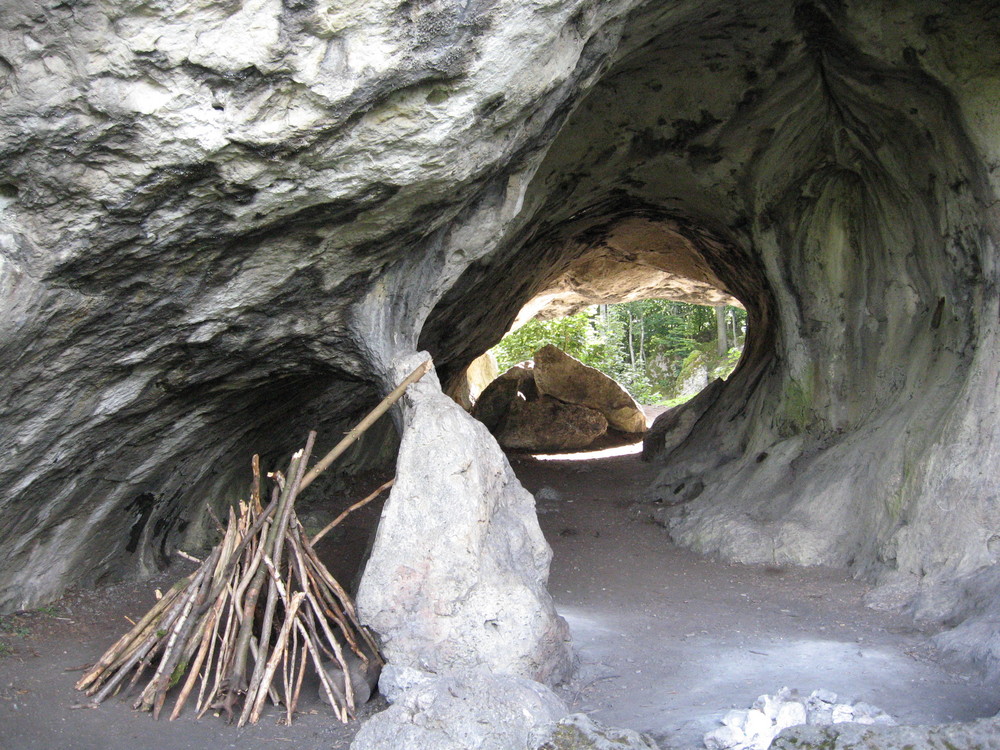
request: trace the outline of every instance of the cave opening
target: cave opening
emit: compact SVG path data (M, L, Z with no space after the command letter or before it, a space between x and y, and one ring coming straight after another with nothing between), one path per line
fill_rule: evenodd
M559 606L589 649L590 678L605 686L598 641L623 643L615 668L662 711L648 726L670 725L671 697L655 693L635 653L657 655L701 704L753 662L796 664L831 658L885 678L881 707L919 686L933 722L982 716L997 708L988 690L974 694L976 674L1000 675L1000 533L995 466L1000 455L998 238L997 11L990 2L798 0L405 4L345 21L320 3L259 3L235 13L213 1L143 15L98 4L7 7L0 173L0 358L7 368L0 384L0 507L11 520L0 532L0 610L48 603L68 587L156 573L177 548L209 539L203 500L230 502L255 450L278 462L311 426L334 436L430 353L437 370L409 392L379 440L358 450L358 470L383 463L399 477L380 518L358 600L395 664L429 673L482 669L556 684L571 668ZM647 293L670 276L679 295L718 292L743 303L751 325L745 351L733 376L658 419L636 455L580 462L507 460L487 431L445 397L470 363L525 314L603 283L611 296ZM969 670L947 683L893 657L932 643ZM190 29L254 43L205 46ZM611 601L618 582L641 586L643 598ZM586 685L578 683L581 701L615 701ZM688 593L712 597L708 616ZM330 476L331 495L354 480ZM764 644L760 622L775 625Z

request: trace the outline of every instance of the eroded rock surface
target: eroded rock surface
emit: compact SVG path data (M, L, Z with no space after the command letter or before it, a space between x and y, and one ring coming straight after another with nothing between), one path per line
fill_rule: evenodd
M562 717L567 712L561 700L545 686L527 679L481 671L460 671L426 677L397 695L390 708L374 716L364 724L351 745L352 750L386 750L390 748L413 750L530 750L529 740L535 731Z
M437 672L481 667L555 684L568 675L570 664L568 626L556 613L546 587L551 551L538 526L533 497L519 484L499 447L485 428L429 383L415 385L409 398L397 468L397 478L383 513L357 598L360 617L380 634L384 654L393 665Z
M771 747L776 750L995 750L1000 747L1000 722L995 718L960 724L949 724L937 726L868 726L859 724L845 723L822 727L816 726L801 726L785 729L775 739Z
M607 432L608 422L599 411L582 405L566 403L550 396L544 395L534 401L526 401L516 398L511 401L503 425L495 434L501 446L512 449L546 451L571 451L584 449Z
M595 368L589 367L552 345L548 345L536 351L533 357L535 383L541 393L549 395L568 403L589 407L602 413L611 427L626 433L643 433L646 429L646 418L640 406L617 382Z
M669 519L673 538L698 550L744 561L848 566L873 582L908 583L900 603L920 618L950 626L949 648L995 671L1000 662L993 609L1000 558L996 465L1000 464L998 222L1000 21L993 3L682 0L678 2L568 0L461 3L218 1L136 3L29 0L0 4L0 513L0 610L33 606L65 589L164 567L177 549L211 540L205 504L225 505L245 487L250 454L274 464L316 426L322 451L400 378L397 364L427 349L446 385L507 330L525 305L561 286L568 273L587 299L611 301L632 292L593 284L625 260L647 266L662 288L675 275L743 302L751 334L740 367L713 397L670 416L648 446L663 468L654 493L698 482L703 489ZM401 657L496 662L501 641L479 625L450 651L434 638L493 606L477 595L478 578L515 591L510 636L516 670L555 669L556 625L544 593L545 555L524 500L490 437L436 390L394 414L401 437L441 416L471 446L430 471L405 447L391 506L403 517L407 500L429 501L436 540L481 518L486 528L468 538L484 555L438 612L420 593L441 569L414 546L403 561L377 550L365 577L396 589L402 609L368 600ZM391 460L395 441L371 438L351 459L356 466ZM411 533L387 516L393 539ZM447 541L440 555L467 555Z

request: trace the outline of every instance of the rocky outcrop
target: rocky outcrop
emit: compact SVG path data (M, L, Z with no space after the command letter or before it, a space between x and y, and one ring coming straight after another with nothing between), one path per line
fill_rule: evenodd
M1000 747L1000 722L996 719L987 719L968 723L933 726L869 726L852 723L843 723L826 726L799 726L783 730L775 739L771 747L777 750L945 750L969 749L994 750Z
M646 429L646 419L641 407L617 382L595 368L589 367L552 345L546 345L533 354L535 383L540 393L548 395L570 404L576 404L594 409L602 414L610 427L625 433L644 433Z
M631 730L605 726L582 713L567 716L538 732L531 750L658 750L658 746L654 740L647 735Z
M0 511L0 610L34 606L66 589L163 568L179 546L194 549L211 535L205 505L223 505L242 492L253 452L272 465L318 427L321 451L396 382L420 350L430 352L446 385L502 336L524 307L574 274L573 289L600 288L597 276L624 259L713 288L744 303L751 328L742 363L711 400L683 408L650 449L663 469L654 492L697 481L704 488L670 518L672 537L694 548L735 560L846 566L875 583L906 582L906 607L923 619L955 627L947 646L995 670L998 647L989 613L1000 555L995 465L1000 464L998 226L1000 135L997 21L992 3L786 1L501 0L479 3L317 2L26 2L0 5ZM405 455L361 593L399 658L501 662L517 670L558 673L557 625L544 589L546 554L529 507L490 436L443 396L433 378L393 416ZM437 555L466 559L456 540L475 515L475 568L446 594L449 565L411 543L402 559L385 549L410 534L445 540ZM440 637L491 608L489 597L509 585L517 602L508 631L480 626L449 650ZM437 465L419 461L409 431L431 436L438 416L469 443ZM355 456L360 467L396 443L372 438ZM396 608L373 592L391 587L405 604ZM631 293L619 287L592 297L608 302Z

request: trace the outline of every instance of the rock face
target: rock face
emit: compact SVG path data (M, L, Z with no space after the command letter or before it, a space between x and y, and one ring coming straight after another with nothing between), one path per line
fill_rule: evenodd
M751 332L741 365L693 418L675 415L647 452L663 466L656 491L698 481L704 489L670 518L672 536L685 545L736 560L848 566L875 583L906 583L906 605L917 617L951 626L947 646L996 672L1000 651L990 603L997 600L1000 538L996 465L1000 464L998 202L1000 198L999 25L992 2L773 0L402 2L395 0L80 2L23 1L0 4L0 502L0 611L30 607L77 586L154 571L211 536L205 505L223 505L242 492L253 452L272 465L318 427L321 452L428 350L446 386L505 333L522 308L574 275L571 286L608 302L631 293L622 285L602 292L599 276L624 258L737 298L747 307ZM529 506L490 436L441 393L433 377L393 417L403 444L392 498L362 588L362 602L399 659L478 663L554 677L564 664L558 623L544 589L547 554ZM433 440L438 418L469 443L432 467L414 441ZM494 629L492 596L509 587L513 611ZM357 450L357 466L373 460L395 441L372 439ZM441 540L433 555L411 538L401 559L387 549L411 535ZM449 647L458 622L482 623ZM447 581L475 553L472 572ZM384 585L402 604L378 598Z
M544 729L536 735L532 750L658 750L657 743L647 735L631 730L606 726L581 713L577 713L565 717Z
M473 361L465 370L462 376L453 380L447 392L448 395L467 411L471 410L485 388L499 376L498 364L495 358L491 353L487 352Z
M602 413L610 427L626 433L644 433L646 429L646 418L640 406L619 384L595 368L589 367L552 345L548 345L536 351L533 357L535 383L540 393L546 394L567 403L588 407Z

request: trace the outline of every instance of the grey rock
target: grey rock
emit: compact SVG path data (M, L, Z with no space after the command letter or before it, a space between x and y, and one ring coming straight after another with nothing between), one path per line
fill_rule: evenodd
M704 747L708 750L731 750L732 748L745 747L747 743L747 737L740 726L724 725L708 732L704 735L703 740Z
M546 586L551 552L538 525L533 498L517 481L505 457L484 426L473 419L429 382L422 382L410 389L395 484L385 506L357 597L358 613L379 635L388 663L437 673L480 666L549 683L560 682L570 670L568 625L556 613Z
M380 680L381 666L375 658L363 660L346 645L343 650L349 681L351 699L349 703L346 696L348 684L344 670L338 662L325 662L324 669L329 679L333 694L339 705L351 705L358 709L370 700ZM324 687L320 684L318 691L322 702L329 703L329 697Z
M775 739L771 747L775 750L997 750L1000 746L1000 722L995 717L967 723L932 726L869 726L852 723L845 723L826 726L799 726L783 730Z
M642 433L646 431L646 418L640 406L624 388L599 370L586 365L552 345L547 345L534 353L534 381L541 394L546 394L567 403L585 406L600 412L605 418L610 427L628 433Z
M392 705L363 724L351 745L352 750L386 750L393 748L412 750L500 750L527 749L533 732L565 714L566 709L558 697L543 685L524 678L475 670L452 672L422 681L398 695Z
M382 669L378 684L379 691L389 703L394 703L406 692L426 685L436 679L436 675L408 666L400 666L390 663Z
M996 371L1000 340L996 209L1000 188L995 24L984 22L983 3L864 2L504 0L474 3L327 2L165 2L25 2L0 2L0 512L0 611L33 607L67 589L162 570L177 547L193 550L214 540L206 499L222 508L246 492L248 456L286 457L313 427L328 446L400 379L397 364L429 350L445 383L497 340L522 309L549 305L537 294L571 292L567 305L665 290L739 298L749 312L750 336L737 372L658 421L643 450L662 469L655 493L697 476L704 488L670 519L670 534L680 545L741 562L843 566L862 576L905 582L884 601L946 628L939 645L994 677L1000 674L997 490L994 466L1000 453ZM464 449L431 471L410 455L398 477L409 495L450 509L413 529L436 544L471 529L465 506L481 514L483 561L452 590L417 550L404 548L400 612L374 607L398 651L432 661L503 661L481 629L512 553L516 597L513 660L530 673L557 626L544 594L545 554L524 510L505 513L514 486L491 444L482 457ZM433 618L448 637L458 610L477 635L438 660ZM395 460L395 441L371 436L358 446L353 466ZM404 434L427 400L396 409L387 429ZM393 563L383 548L367 575L384 582ZM423 648L402 649L399 635L416 620ZM424 582L443 605L418 604ZM449 429L465 437L472 429L450 416ZM610 272L631 262L649 274Z
M645 734L632 730L607 726L580 712L562 718L556 723L535 731L529 745L530 750L658 750L658 746L652 738Z

